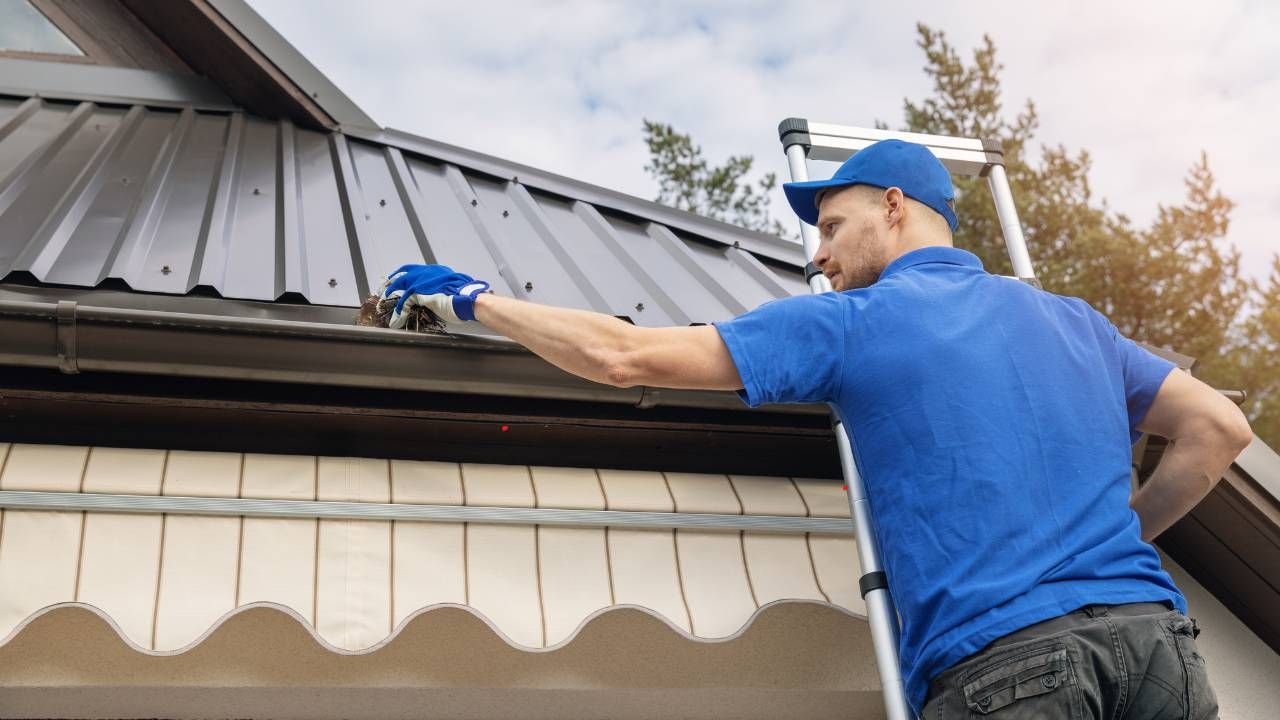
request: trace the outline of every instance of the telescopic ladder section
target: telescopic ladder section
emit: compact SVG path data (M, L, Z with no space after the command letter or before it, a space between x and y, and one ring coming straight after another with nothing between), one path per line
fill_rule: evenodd
M779 124L779 134L788 162L792 182L809 181L807 160L842 162L869 145L882 140L895 139L927 146L953 175L986 177L990 188L1015 277L1030 283L1037 284L1005 171L1003 153L998 141L890 131L819 123L791 117ZM874 533L864 484L853 458L851 441L833 405L833 427L847 488L862 572L859 584L866 606L888 720L909 720L916 717L906 698L898 660L899 625ZM813 294L832 291L828 279L811 263L820 243L816 228L801 221L800 226L806 261L806 278Z

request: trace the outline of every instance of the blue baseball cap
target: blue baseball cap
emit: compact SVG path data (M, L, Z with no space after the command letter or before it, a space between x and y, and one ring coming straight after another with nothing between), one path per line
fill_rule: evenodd
M923 145L893 139L876 142L859 151L848 160L827 180L785 183L783 187L788 202L800 219L811 225L816 225L819 214L816 201L819 191L862 184L883 188L899 187L904 195L933 209L945 218L953 232L958 228L958 220L953 208L954 191L949 172L931 151Z

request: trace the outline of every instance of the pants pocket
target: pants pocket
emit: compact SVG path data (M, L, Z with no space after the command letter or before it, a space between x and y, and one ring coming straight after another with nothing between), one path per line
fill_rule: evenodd
M1205 660L1199 652L1194 639L1197 634L1194 622L1182 613L1175 611L1166 616L1165 625L1172 639L1185 673L1185 702L1187 710L1187 717L1193 720L1218 719L1218 704L1215 693L1209 681Z
M1050 645L1038 644L991 660L964 674L959 680L965 705L972 714L979 717L1004 718L1079 718L1080 698L1073 666L1065 643L1058 642Z

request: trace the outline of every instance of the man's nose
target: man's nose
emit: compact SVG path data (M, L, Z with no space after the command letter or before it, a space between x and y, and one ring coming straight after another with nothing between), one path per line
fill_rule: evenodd
M826 249L825 245L819 248L813 259L814 264L821 270L829 260L830 256Z

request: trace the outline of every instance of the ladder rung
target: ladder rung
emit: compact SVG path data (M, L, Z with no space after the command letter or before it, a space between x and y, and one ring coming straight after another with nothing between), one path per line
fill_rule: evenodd
M999 141L966 138L836 125L793 118L781 122L778 132L784 146L798 143L804 145L808 159L842 162L858 151L878 141L889 139L897 139L927 146L952 174L970 176L985 176L992 165L1003 165L1003 154Z

